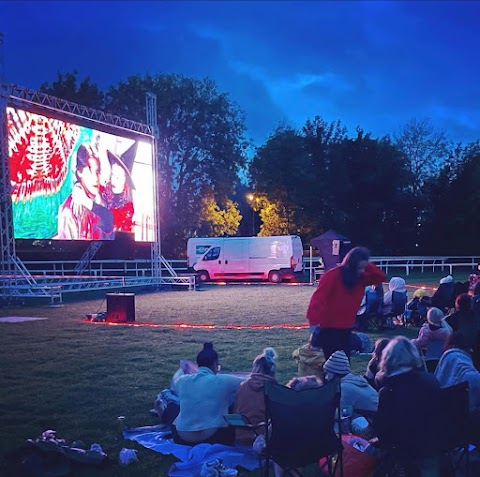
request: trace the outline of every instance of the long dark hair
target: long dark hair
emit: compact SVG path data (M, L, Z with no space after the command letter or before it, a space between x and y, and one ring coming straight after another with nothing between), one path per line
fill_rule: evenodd
M204 345L203 350L198 353L197 358L197 366L210 367L216 363L218 363L218 355L213 348L213 344L210 342L206 342Z
M95 154L92 148L89 145L83 144L77 149L76 162L76 172L75 172L77 180L80 181L79 173L84 169L89 166L88 161L91 158L95 159L100 166L100 160Z
M370 257L370 253L368 249L364 247L355 247L349 251L340 265L343 282L346 288L351 289L358 284L359 280L357 269L360 262L365 260L368 261Z

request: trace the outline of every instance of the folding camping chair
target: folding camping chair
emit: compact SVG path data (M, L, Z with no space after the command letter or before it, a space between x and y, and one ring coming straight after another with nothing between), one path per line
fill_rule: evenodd
M378 331L381 327L381 311L383 304L383 296L373 290L368 290L365 295L365 306L364 321L366 324L366 330L372 332Z
M329 473L324 475L334 475L338 466L341 477L343 477L342 446L341 435L335 433L334 425L336 416L341 416L340 409L340 380L334 380L319 388L296 391L285 386L267 381L264 386L265 407L267 424L265 456L266 457L265 476L269 476L269 462L273 461L282 468L286 475L300 476L300 469L313 464L319 465L318 469L321 473L325 468ZM325 458L325 465L318 464L321 458ZM337 457L335 465L332 460Z
M443 353L445 342L442 340L431 340L428 345L424 357L426 367L429 373L434 373L440 359Z
M468 382L463 382L456 385L441 389L441 404L444 411L441 418L442 424L442 449L449 457L453 467L456 473L465 459L464 475L469 476L469 440L470 436L469 399L469 387Z
M407 300L407 296L406 292L402 292L392 291L392 311L384 316L384 326L387 328L395 328L395 320L405 326L406 324L405 320L405 316Z

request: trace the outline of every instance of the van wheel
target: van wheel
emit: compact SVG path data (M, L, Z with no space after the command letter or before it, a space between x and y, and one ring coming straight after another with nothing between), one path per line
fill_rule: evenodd
M209 273L206 271L201 271L199 272L198 273L198 280L203 283L204 282L206 282L210 280Z
M270 271L268 277L269 281L272 283L281 283L283 279L283 275L278 271Z

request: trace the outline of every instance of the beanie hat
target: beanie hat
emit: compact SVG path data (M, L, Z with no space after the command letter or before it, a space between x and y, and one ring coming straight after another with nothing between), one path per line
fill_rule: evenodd
M430 308L427 314L427 322L432 325L436 326L441 327L445 315L444 314L439 308L433 307L431 308Z
M275 367L277 355L276 351L273 348L269 347L263 350L263 352L254 359L253 364L252 373L260 373L272 376L275 374L276 366Z
M343 350L337 350L332 354L324 364L323 368L325 372L329 372L335 374L344 375L350 373L350 364L347 356Z
M218 355L213 348L213 344L210 342L205 342L204 345L203 350L198 353L197 358L197 365L199 366L210 367L214 362L218 362Z

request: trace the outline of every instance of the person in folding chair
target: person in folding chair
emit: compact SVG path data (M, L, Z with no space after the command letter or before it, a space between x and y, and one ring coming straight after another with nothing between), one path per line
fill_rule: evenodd
M382 309L383 309L383 299L384 295L383 286L380 282L379 284L370 286L366 288L364 296L362 300L360 308L357 312L357 316L355 326L356 330L363 331L377 331L378 327L375 326Z
M389 290L384 295L382 314L383 314L383 327L389 328L393 328L397 325L404 324L404 317L406 309L407 297L407 293L405 281L402 277L392 277L389 283Z
M377 411L378 403L378 393L367 381L364 377L355 375L351 373L349 360L344 352L336 350L324 364L325 381L340 380L341 386L341 405L343 417L348 417L352 420L360 416L365 416L369 417Z
M407 304L406 317L409 313L408 323L420 327L426 319L427 311L426 305L422 302L422 298L426 295L425 289L419 288L414 291L412 298Z
M391 340L383 352L379 373L383 374L386 383L379 392L379 401L377 414L373 424L377 434L385 475L387 475L395 465L403 467L407 476L438 477L440 470L441 441L439 437L442 419L442 413L439 405L440 385L434 376L426 372L423 361L417 349L407 338L399 336Z
M245 419L247 423L253 426L257 426L264 421L265 415L265 408L263 388L266 381L272 382L276 382L276 362L277 354L273 348L265 348L262 353L254 359L251 375L241 384L237 392L234 403L234 412L242 415ZM264 434L264 427L244 428L236 428L235 433L235 441L240 445L251 445L258 434Z
M305 376L292 379L287 386L266 382L264 387L265 399L265 422L269 423L264 454L266 459L265 474L268 477L270 471L269 464L272 460L275 464L275 473L276 477L286 476L297 477L313 465L320 471L327 469L329 473L324 475L340 475L334 471L338 469L343 476L343 466L341 456L342 449L341 436L334 432L335 417L340 410L340 385L338 380L322 385L322 381L317 376ZM335 466L333 460L337 456Z
M466 381L469 385L469 409L471 420L473 442L480 443L480 374L475 367L473 363L471 350L468 347L468 342L463 333L457 331L452 333L447 340L445 347L446 349L441 358L435 371L435 376L443 389Z
M451 334L452 330L446 321L444 314L440 309L434 307L429 309L427 316L427 322L422 326L416 339L412 339L412 343L421 351L424 353L428 371L433 372L443 352L446 341Z
M453 281L453 277L449 275L440 280L438 289L435 292L432 297L424 296L421 301L427 308L432 307L436 307L440 309L445 313L448 313L450 309L454 308L455 300L454 291L455 285Z

